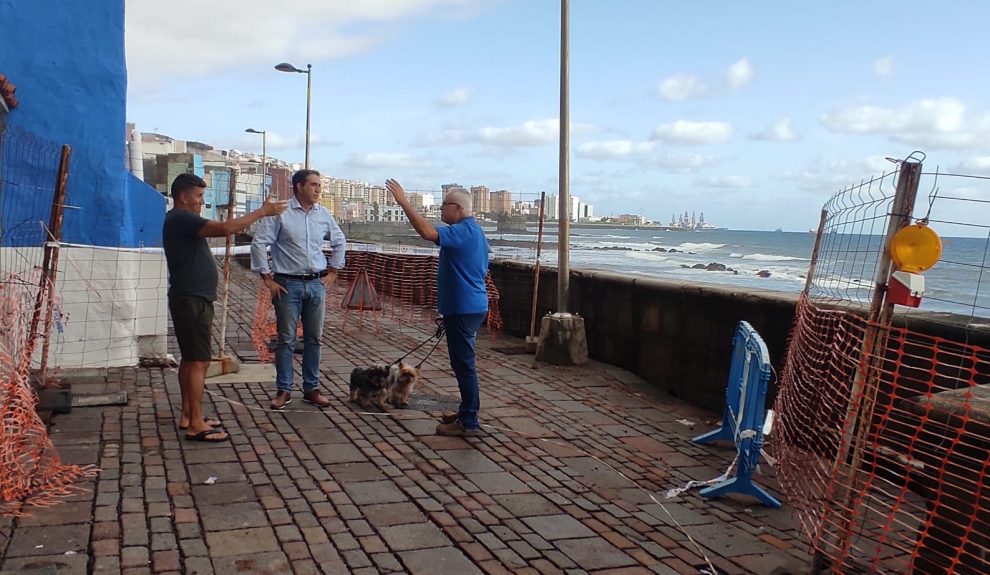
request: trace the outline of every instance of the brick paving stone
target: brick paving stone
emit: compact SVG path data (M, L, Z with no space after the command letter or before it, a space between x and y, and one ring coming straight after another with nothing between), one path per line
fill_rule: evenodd
M116 574L121 572L119 557L113 556L115 557L99 557L94 559L92 566L92 573L109 574Z
M120 536L120 524L117 522L99 522L93 524L93 527L91 536L93 541L97 541L105 539L118 539Z
M68 525L69 526L33 527L19 528L15 530L6 550L5 556L9 558L42 555L61 555L68 551L85 553L87 548L90 535L90 527L86 525Z
M483 575L483 571L477 567L459 550L453 547L444 547L439 549L425 549L406 551L399 553L400 560L411 575Z
M152 551L156 551L174 549L177 547L177 542L174 533L161 533L152 535L151 540L151 547Z
M494 550L492 552L501 563L515 572L525 567L527 562L511 548L502 549Z
M441 458L455 469L465 474L476 473L497 472L502 471L502 468L479 451L474 449L463 449L459 450L448 450L440 452Z
M150 555L147 547L137 546L125 547L121 550L121 566L125 568L132 567L142 567L147 566L150 562Z
M279 547L273 531L270 527L263 527L228 531L206 532L206 539L212 557L228 557L268 551L277 551Z
M345 490L354 502L359 505L392 503L406 501L408 498L392 481L370 481L368 482L353 483L344 486Z
M268 519L260 504L253 502L245 502L241 503L231 503L223 505L201 506L199 510L203 525L207 532L240 529L254 527L260 527L269 525Z
M641 509L668 525L676 525L686 526L711 524L715 521L709 516L675 502L665 502L661 505L655 504L642 505Z
M190 483L194 485L206 484L203 482L212 477L216 477L216 483L241 483L246 482L247 478L240 464L235 462L228 462L224 463L206 463L197 465L189 468Z
M532 492L533 490L510 473L504 472L495 472L493 473L476 473L466 475L466 478L473 483L484 493L491 495Z
M515 494L511 495L497 495L492 497L500 506L504 507L513 515L517 517L522 517L540 515L550 515L560 513L560 508L555 505L545 497L539 494Z
M291 568L287 557L282 552L255 552L250 554L220 557L214 560L213 568L216 575L269 575L275 573L290 573Z
M388 553L377 553L370 556L373 562L380 572L384 573L404 571L402 567L395 555Z
M358 463L345 463L326 466L326 470L328 471L335 481L343 485L355 482L384 480L387 477L380 469L370 462L365 461Z
M156 551L152 553L152 564L156 572L165 571L177 571L181 569L180 555L177 550L173 550Z
M635 562L631 557L601 538L593 537L582 539L566 539L554 543L558 548L579 566L585 569L592 570L631 565Z
M291 570L294 575L321 575L322 571L316 563L310 559L291 561Z
M728 557L774 552L776 548L760 539L748 536L737 528L723 524L710 524L708 525L689 526L684 528L698 544L712 551L721 556Z
M32 509L31 514L18 519L18 527L51 526L87 523L91 520L92 512L92 502L87 501L83 502L71 502L53 506Z
M361 451L352 445L342 444L313 445L312 451L320 462L325 465L329 465L343 463L352 463L365 462L368 458Z
M539 534L544 538L550 540L591 537L595 533L586 526L569 515L549 515L547 516L538 516L526 518L523 521L535 532Z
M237 503L255 501L257 498L255 494L255 488L246 483L230 484L224 484L218 483L211 485L195 485L191 486L191 492L197 505L199 506L210 505L221 505L231 503Z
M417 524L409 524L387 527L381 530L381 536L389 547L396 551L403 551L415 549L420 549L449 546L452 541L438 528L431 523L419 523Z
M0 566L0 573L25 573L41 575L74 575L87 572L88 556L84 554L67 556L63 555L53 555L6 558ZM114 564L116 557L103 557L102 567L104 572L111 573L119 573L119 564ZM109 570L116 567L116 571Z
M372 564L371 560L361 549L355 549L353 550L345 551L341 553L344 560L350 569L355 570L364 567L370 567Z

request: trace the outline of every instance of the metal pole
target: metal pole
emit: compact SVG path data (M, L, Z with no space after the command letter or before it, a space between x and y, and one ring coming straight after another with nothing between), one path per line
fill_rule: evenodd
M307 108L306 123L305 146L305 168L310 170L310 138L311 116L311 75L312 65L307 63Z
M545 192L541 192L540 206L538 224L538 235L536 251L536 260L534 268L534 281L532 302L530 330L529 333L530 337L535 337L535 329L537 313L538 292L540 279L540 262L543 232L544 216Z
M265 188L267 181L267 165L266 142L266 131L262 131L263 141L262 175L261 190L261 198L262 202L267 200L266 188Z
M804 296L808 296L813 280L819 255L821 243L828 214L828 210L823 208L821 212L820 221L814 245L805 286L802 292Z
M222 361L225 357L226 325L228 306L229 285L233 242L233 235L226 236L225 253L225 257L223 269L223 293L221 319L220 338L219 346L220 350L219 359ZM232 169L230 173L229 196L227 210L226 221L232 220L234 216L235 193L236 187L236 172Z
M561 0L561 36L560 59L560 97L559 130L560 135L559 154L559 204L558 227L558 276L557 313L567 313L569 305L569 226L570 222L569 173L569 77L568 26L569 0Z
M61 158L53 201L50 215L49 228L50 237L46 243L43 271L42 283L47 290L47 304L45 316L42 355L40 361L40 376L42 385L48 388L47 374L54 306L55 292L55 284L57 276L64 209L66 198L68 171L71 152L71 147L64 145L61 152ZM44 290L38 294L38 303L39 307ZM36 308L35 313L36 319L40 309ZM37 329L37 323L33 321L33 328Z

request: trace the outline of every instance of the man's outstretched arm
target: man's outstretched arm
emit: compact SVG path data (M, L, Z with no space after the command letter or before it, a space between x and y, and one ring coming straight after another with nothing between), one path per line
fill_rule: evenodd
M415 231L423 238L434 243L438 243L439 239L439 234L434 226L421 214L417 212L409 201L402 186L395 179L390 179L386 181L386 187L395 199L398 205L402 208Z
M270 197L261 207L246 215L223 222L210 220L200 228L199 237L225 237L245 230L252 224L264 217L278 215L286 210L288 203L284 201L277 201Z

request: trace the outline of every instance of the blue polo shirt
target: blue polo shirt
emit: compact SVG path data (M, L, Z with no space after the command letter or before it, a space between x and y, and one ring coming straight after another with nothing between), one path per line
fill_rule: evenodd
M473 217L468 217L455 224L438 228L440 252L439 257L437 285L438 312L442 315L484 313L488 311L488 299L486 282L489 260L488 244L483 231Z

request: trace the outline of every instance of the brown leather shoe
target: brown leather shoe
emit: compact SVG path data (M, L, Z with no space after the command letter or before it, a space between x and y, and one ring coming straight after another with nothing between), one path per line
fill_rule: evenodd
M276 410L282 410L287 404L291 403L291 396L290 392L282 391L278 391L275 397L271 400L270 405L271 409Z
M437 426L435 432L437 435L448 436L476 436L480 433L480 429L465 429L460 420L450 423L442 423Z
M303 401L314 405L321 408L325 408L331 406L331 401L327 398L323 396L319 389L304 393Z

